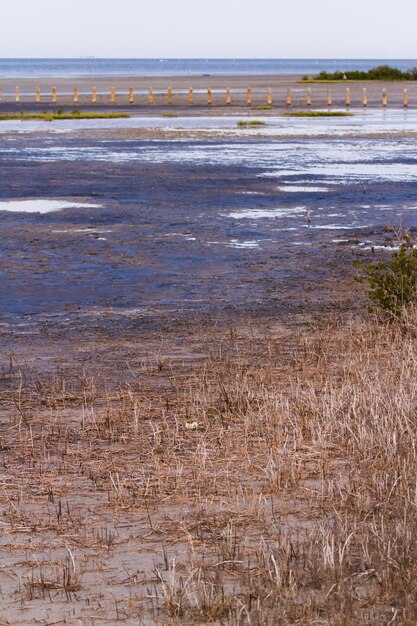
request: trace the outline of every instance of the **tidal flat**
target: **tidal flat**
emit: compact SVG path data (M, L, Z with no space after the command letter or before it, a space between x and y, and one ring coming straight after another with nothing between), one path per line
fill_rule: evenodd
M276 625L281 624L414 624L416 620L415 409L415 323L410 317L407 331L368 318L364 288L354 281L353 259L385 259L399 223L417 232L417 111L371 110L346 117L308 119L256 112L263 125L237 127L243 116L152 116L110 120L6 121L0 123L0 341L0 447L2 456L1 535L2 550L0 622L7 624L47 623Z

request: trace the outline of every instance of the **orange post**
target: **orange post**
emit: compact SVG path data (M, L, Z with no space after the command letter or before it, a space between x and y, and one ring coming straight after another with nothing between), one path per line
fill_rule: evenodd
M129 104L133 104L134 102L134 98L133 89L131 86L129 89Z
M56 103L57 101L57 94L56 87L53 87L52 90L52 103Z
M170 87L168 87L167 98L168 96L168 104L172 104L172 88Z
M230 105L231 103L231 91L229 87L227 87L226 94L226 105Z
M247 104L250 105L252 104L252 91L250 87L247 90Z
M148 104L151 105L153 104L153 92L152 88L149 88L148 93Z
M331 107L332 105L332 95L331 88L328 88L327 95L327 103L328 107Z
M348 87L346 88L345 97L345 101L346 107L350 107L351 100L350 95L350 88Z
M403 94L403 105L404 107L408 107L408 90L409 89L405 88Z
M387 105L387 93L386 89L383 89L382 96L382 103L383 107L386 107Z
M97 99L97 91L95 86L92 91L92 94L91 99L93 103L96 103Z
M189 104L192 104L193 102L193 88L191 87L190 86L188 96L188 100Z
M76 87L74 88L73 97L73 102L76 103L78 102L78 92Z
M292 102L292 93L290 88L289 87L287 91L287 95L286 102L287 106L291 106Z
M272 91L270 87L267 92L267 105L270 106L272 105L272 100L273 102L272 95Z
M207 93L207 102L210 106L212 103L212 92L210 88L208 88Z
M362 101L363 107L366 107L367 105L367 90L365 87L363 90Z
M16 102L20 102L20 90L18 86L16 86L15 97Z
M38 102L40 102L41 98L40 88L38 87L36 87L35 101Z

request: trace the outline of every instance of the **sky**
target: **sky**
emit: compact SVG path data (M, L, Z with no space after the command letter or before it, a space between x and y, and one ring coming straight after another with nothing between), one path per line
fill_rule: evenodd
M415 34L417 21L417 0L350 0L346 2L335 0L74 0L69 2L22 0L14 1L2 0L2 34L0 40L0 57L76 57L81 56L147 58L411 58L417 57L417 39Z

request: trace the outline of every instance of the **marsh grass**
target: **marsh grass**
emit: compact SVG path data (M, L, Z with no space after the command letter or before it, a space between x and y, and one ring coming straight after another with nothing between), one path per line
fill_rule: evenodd
M126 118L130 117L129 114L123 113L89 112L80 112L78 111L68 112L60 112L44 113L28 113L4 114L0 114L0 121L18 120L27 121L34 120L45 121L68 120L97 119L109 119Z
M291 111L284 113L285 116L294 117L310 117L314 118L321 117L343 117L352 116L352 113L341 111L322 111L304 110L299 111Z
M407 324L384 324L371 319L343 319L289 333L270 333L267 328L219 330L201 338L207 356L194 361L175 361L161 351L138 364L134 383L111 384L105 375L62 370L46 377L8 363L0 380L4 549L16 559L10 568L26 581L22 619L31 624L31 600L41 596L53 612L53 590L71 598L73 614L78 616L88 599L89 615L109 620L146 618L146 623L216 623L234 626L290 624L348 626L384 624L413 625L417 619L417 488L417 374L416 311L408 310ZM43 544L65 547L70 540L77 545L77 560L83 563L83 580L93 571L111 580L111 593L104 582L82 585L72 560L66 558L57 569L24 564L33 551L39 556ZM2 586L3 606L16 602L16 586ZM31 536L31 546L16 541L25 532ZM151 550L154 562L142 561Z
M236 123L238 127L246 127L261 126L266 124L266 122L259 120L240 120Z

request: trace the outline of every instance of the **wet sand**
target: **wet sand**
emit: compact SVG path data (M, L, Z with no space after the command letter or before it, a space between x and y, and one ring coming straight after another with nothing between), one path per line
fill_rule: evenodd
M229 76L222 75L204 76L199 75L194 77L119 77L97 77L49 78L25 78L0 80L0 87L3 93L3 103L13 103L16 85L20 88L22 104L28 104L34 102L36 86L40 88L44 106L51 103L52 87L57 88L57 104L71 105L74 86L78 88L80 105L91 105L91 94L94 86L98 92L97 106L110 106L110 91L114 86L117 96L116 105L125 107L128 103L128 92L130 87L134 88L136 105L146 107L148 90L151 86L155 93L154 106L167 104L167 90L170 86L173 91L172 107L203 107L208 110L224 106L226 88L230 87L232 94L232 102L228 108L246 106L247 87L252 88L252 105L266 104L268 88L272 89L273 105L279 107L285 107L287 91L290 87L293 93L293 106L305 107L308 87L312 90L312 107L327 107L327 94L329 86L332 91L333 103L335 107L345 105L345 88L349 87L351 94L351 107L362 107L362 98L363 88L368 90L368 107L382 107L382 90L387 90L389 107L402 106L404 87L409 90L409 108L417 107L417 82L353 81L328 83L303 83L300 76L290 75L265 75ZM194 105L188 105L187 97L189 87L194 88ZM207 88L213 89L213 102L211 106L207 106Z

